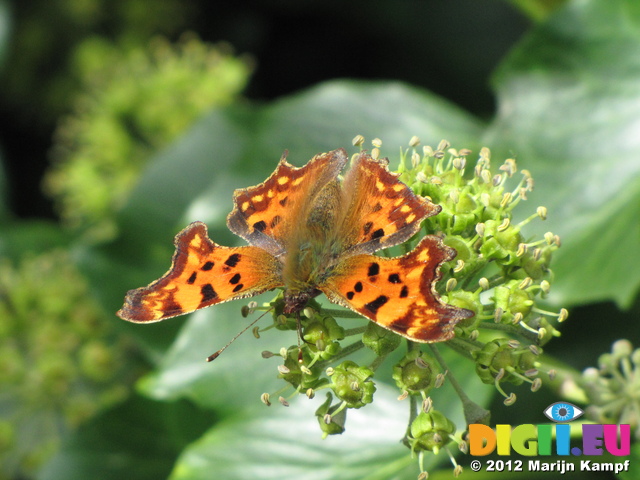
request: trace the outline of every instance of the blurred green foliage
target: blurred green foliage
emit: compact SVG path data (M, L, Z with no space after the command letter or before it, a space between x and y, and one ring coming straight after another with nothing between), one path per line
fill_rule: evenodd
M0 424L0 478L12 478L18 470L30 475L56 450L61 439L69 432L101 410L119 403L128 396L133 381L143 372L142 363L133 356L134 346L125 336L119 335L113 323L105 321L104 314L97 303L90 295L86 280L79 274L67 249L54 249L44 253L26 255L15 263L5 258L0 259L0 372L2 420Z
M534 20L541 21L545 19L550 15L558 8L568 0L507 0L516 7L520 9L529 17Z
M174 1L158 1L150 15L145 2L40 2L5 40L14 42L12 50L26 52L22 57L9 59L12 74L7 76L5 98L21 105L21 112L29 117L29 110L37 108L39 117L34 129L69 109L68 97L76 97L74 109L60 121L53 150L54 161L45 185L58 200L66 228L39 221L17 221L6 211L4 175L0 170L0 188L3 229L0 238L0 408L0 478L32 477L57 449L68 434L100 412L129 398L134 383L149 367L136 346L100 306L73 260L81 249L76 239L84 232L85 242L114 235L114 211L121 205L148 158L185 130L205 111L234 102L247 81L250 70L247 61L234 58L225 46L212 47L190 34L174 45L159 37L149 41L150 32L177 27L185 10ZM69 49L72 63L56 67L44 89L38 72L52 59L46 57ZM116 41L95 34L107 8L119 31ZM67 45L51 42L50 37L60 36L61 29L68 29ZM24 14L23 7L15 8L16 18ZM50 14L60 21L50 22Z
M144 45L153 34L173 34L182 28L190 10L180 0L156 0L152 9L145 0L60 0L53 2L46 0L35 0L28 2L5 2L7 10L13 17L8 27L11 32L11 50L7 61L11 66L10 74L5 74L3 80L5 91L4 97L23 115L25 120L40 122L52 122L69 109L68 99L79 89L83 72L77 68L74 52L82 50L84 41L101 40L110 42L124 50Z
M77 60L82 72L83 92L73 113L62 120L56 133L53 151L54 165L45 179L45 187L56 200L61 216L72 227L93 230L93 234L102 237L114 235L114 213L125 203L129 191L149 157L173 140L204 113L212 108L227 105L234 101L247 82L250 69L247 63L230 55L223 46L214 47L189 34L175 46L158 37L150 44L124 51L103 40L97 39L86 40L80 45Z

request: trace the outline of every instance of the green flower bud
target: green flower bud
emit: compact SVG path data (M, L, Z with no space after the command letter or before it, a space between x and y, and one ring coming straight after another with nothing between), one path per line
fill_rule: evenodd
M457 236L448 235L444 238L443 242L447 245L455 249L457 253L455 258L454 263L459 260L463 261L467 267L474 264L477 259L477 255L469 246L463 239ZM463 269L462 274L465 273Z
M283 313L284 309L284 302L283 293L282 291L269 303L273 306L272 314L274 325L277 330L297 330L299 320L293 315L286 315Z
M420 412L411 424L410 431L411 436L410 440L412 451L432 451L437 454L440 448L446 445L450 440L450 436L454 434L456 430L455 424L439 411L433 409L428 413Z
M534 280L542 280L549 272L549 267L552 255L552 249L548 247L541 249L539 255L534 255L533 252L527 252L523 257L521 261L522 266L526 274Z
M518 228L511 226L503 227L505 223L501 224L494 220L488 220L483 224L485 225L484 240L480 248L480 253L488 260L492 259L497 260L500 264L509 265L516 263L519 260L516 254L519 245L523 240Z
M373 371L366 367L362 367L351 361L345 361L336 367L331 378L331 387L337 397L341 400L346 402L349 408L359 408L367 404L372 402L374 393L376 389L374 382L368 379L373 375Z
M393 372L392 376L400 390L412 393L419 392L427 392L434 386L438 371L437 364L433 358L424 352L416 349L408 352L393 368Z
M534 367L536 356L527 348L514 348L510 345L511 339L499 338L491 341L484 345L482 349L473 353L476 364L476 372L484 384L493 384L499 375L503 375L500 381L505 381L519 386L523 381L522 375L526 372Z
M545 317L539 318L538 328L542 330L543 334L539 340L540 346L545 344L554 337L559 337L562 333L556 329Z
M459 215L470 214L474 214L477 208L477 202L472 193L470 187L465 187L462 191L460 195L459 200L456 205L456 214ZM476 219L474 223L477 223L477 219Z
M311 352L319 352L322 359L329 359L340 351L341 347L338 341L344 339L344 328L338 325L335 319L329 316L323 316L316 314L313 319L308 321L304 327L302 337L308 344L307 346Z
M446 303L458 307L467 309L473 311L475 315L459 322L456 326L468 329L473 329L481 321L479 313L482 312L483 306L479 298L479 293L460 290L455 290L448 293L446 299L443 299Z
M332 397L331 393L327 393L327 399L315 412L322 434L323 439L330 435L342 434L344 432L346 419L347 409L342 407L342 403L332 406L331 407Z
M302 365L310 365L312 358L310 351L306 346L302 348L302 364L298 360L298 347L292 347L288 349L284 364L285 368L280 370L278 377L283 379L289 383L295 388L301 390L306 390L309 388L316 389L329 382L325 379L321 379L322 369L317 366L305 369L307 373L303 372Z
M362 336L362 340L365 346L369 348L375 352L377 356L383 356L395 350L401 344L402 337L391 331L380 326L373 322L368 322L366 329Z
M501 218L502 214L502 205L504 194L504 188L501 186L494 187L493 184L483 196L483 218L488 219L492 219ZM481 174L484 180L492 181L490 173L487 170L486 179L485 174Z
M510 323L514 315L520 313L524 319L529 314L535 302L529 292L520 288L521 281L517 280L513 280L495 288L494 295L495 309L500 308L504 313L501 319L501 323Z
M467 213L469 214L460 214L456 213L452 218L453 221L450 225L450 229L451 233L458 234L466 231L477 223L477 218L475 214Z

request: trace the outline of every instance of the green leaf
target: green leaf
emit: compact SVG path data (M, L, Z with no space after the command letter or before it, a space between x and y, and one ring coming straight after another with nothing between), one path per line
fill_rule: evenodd
M640 5L634 0L589 1L571 1L546 23L539 26L514 50L500 68L494 80L499 98L499 113L486 135L484 143L499 155L516 155L522 167L531 170L537 185L530 202L548 207L550 219L540 227L560 235L563 244L552 264L555 276L551 299L556 303L575 304L613 299L625 308L630 305L640 285L640 257L636 254L640 241L640 163L637 159L640 143Z
M270 408L263 407L263 413L255 413L251 416L232 417L218 425L186 450L180 458L170 478L174 480L222 478L229 480L256 478L266 480L288 478L307 478L340 480L355 479L386 480L390 478L415 478L417 474L416 461L412 460L407 449L399 443L406 429L407 403L398 402L392 389L388 387L383 391L377 390L375 402L359 410L349 411L347 415L347 429L344 434L321 440L321 432L312 413L323 399L313 399L313 406L303 397L294 400L292 405L286 409L277 403Z
M274 396L291 394L292 388L272 396L272 408L265 407L259 400L260 393L277 391L285 385L277 376L277 366L283 363L281 356L261 359L260 350L278 351L281 346L295 345L297 335L292 331L283 339L283 332L272 330L263 332L259 341L247 334L237 341L210 365L204 359L242 327L234 318L240 319L239 305L232 303L219 305L192 315L155 373L144 379L140 386L143 392L158 400L173 400L186 398L205 408L214 408L224 420L187 449L176 465L172 478L246 478L247 472L265 470L258 478L281 478L313 470L319 478L352 479L416 478L417 462L411 459L408 450L399 443L405 431L409 416L409 403L397 401L398 389L388 385L393 358L388 358L376 374L377 390L372 404L347 413L346 433L323 440L313 413L324 400L324 392L318 391L315 399L309 401L302 394L290 398L291 407L284 409ZM455 375L465 391L472 392L474 401L484 405L495 392L492 387L481 384L466 359L442 347L451 374ZM445 413L461 428L464 424L462 407L448 381L443 387L432 393L435 407ZM439 457L427 456L427 468L448 461L444 451Z
M249 333L241 337L212 363L206 363L205 358L223 346L252 321L241 316L241 302L233 302L215 306L191 315L170 349L163 357L156 372L145 378L139 385L143 393L160 400L174 400L180 398L188 398L201 406L229 413L237 413L242 409L252 409L260 405L260 395L276 386L280 388L276 369L282 358L263 359L260 352L267 350L278 352L281 347L296 343L296 332L290 332L288 336L281 331L273 330L264 333L258 341ZM269 301L269 294L257 298ZM270 323L269 318L262 323Z
M275 401L272 407L260 406L236 415L229 416L186 450L178 461L171 477L172 480L209 478L242 479L253 476L263 479L306 477L312 472L317 479L358 480L414 479L418 472L417 462L399 442L405 432L409 415L409 401L397 401L398 390L378 380L374 402L360 409L347 411L346 433L322 439L320 429L313 415L315 410L325 399L320 390L314 400L308 400L303 396L292 397L290 407L284 408ZM447 350L448 364L466 391L473 391L475 399L483 404L494 393L491 387L481 385L476 376L467 369L467 361ZM443 388L433 392L434 406L454 420L457 425L464 425L461 408L450 385L446 382ZM211 386L212 395L228 396L224 389L233 390L235 397L234 406L243 404L242 396L247 381L240 378L230 379ZM441 452L439 456L429 455L425 456L425 467L430 470L448 462L447 453ZM254 367L252 381L262 382L258 367ZM452 443L449 447L454 455L458 448ZM272 379L272 389L279 387L278 381ZM393 363L389 358L384 364Z
M37 480L85 480L89 478L111 479L154 480L167 477L178 455L184 446L200 435L213 421L213 414L199 410L186 402L168 403L155 402L139 397L133 397L125 403L95 419L87 425L83 426L41 470L37 476Z
M411 136L418 135L425 144L436 144L444 138L456 144L476 146L483 124L472 116L450 103L428 92L396 82L365 82L340 80L326 82L301 93L281 100L266 107L262 114L260 123L262 127L257 136L258 146L268 164L274 166L267 158L277 158L285 147L291 152L292 162L302 165L315 154L341 147L350 147L352 140L358 133L366 137L368 149L371 141L378 136L383 142L383 148L389 156L396 157L400 147L407 148Z

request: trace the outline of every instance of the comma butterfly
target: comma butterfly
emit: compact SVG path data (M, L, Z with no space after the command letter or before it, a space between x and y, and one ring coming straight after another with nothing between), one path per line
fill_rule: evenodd
M460 321L474 315L471 311L444 304L435 290L441 264L457 254L436 236L425 236L410 253L396 258L385 258L372 255L376 251L405 242L417 232L423 219L441 212L441 207L415 194L380 162L365 153L360 153L342 180L338 176L349 159L344 148L317 155L303 167L297 168L286 162L286 152L273 174L260 185L234 191L234 208L226 220L229 229L247 241L251 246L223 247L209 240L204 222L193 222L175 237L176 250L170 271L148 286L128 291L123 308L116 313L123 319L140 323L155 322L226 301L250 297L278 287L284 287L284 313L300 312L311 298L324 293L331 302L350 308L382 326L411 340L430 343L448 340L454 336L454 326Z

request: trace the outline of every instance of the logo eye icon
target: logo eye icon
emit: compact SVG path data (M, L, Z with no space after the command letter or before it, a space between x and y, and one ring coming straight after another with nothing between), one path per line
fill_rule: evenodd
M544 411L544 414L551 420L557 422L568 422L576 419L583 414L583 410L573 404L566 402L556 402L547 407Z

